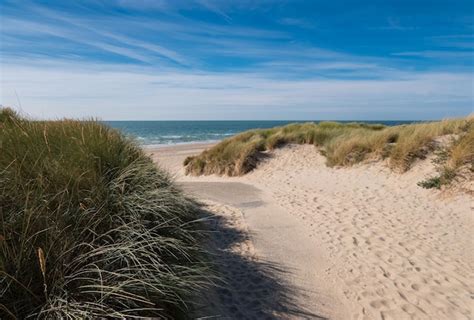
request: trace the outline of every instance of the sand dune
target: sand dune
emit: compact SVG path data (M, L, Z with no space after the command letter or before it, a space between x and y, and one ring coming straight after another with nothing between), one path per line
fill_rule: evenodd
M299 145L278 150L252 173L240 178L214 177L185 177L180 169L176 172L178 181L187 182L243 183L259 190L260 212L239 202L240 195L232 187L204 190L199 188L198 197L222 201L241 210L255 249L255 259L269 260L289 270L285 279L296 286L295 301L315 315L339 319L471 319L473 304L472 296L474 261L472 196L462 193L446 196L437 191L422 189L415 184L432 171L429 161L420 162L411 170L403 175L391 172L383 163L371 163L349 168L331 169L324 165L325 160L312 145ZM176 169L186 153L181 150L179 155L169 149L156 152L154 157L165 166ZM281 219L295 219L293 231L287 232ZM277 254L280 247L290 252L304 247L304 254ZM285 318L306 318L302 315L287 314ZM273 220L268 208L278 211ZM275 241L275 228L281 236ZM320 294L322 287L328 295ZM267 213L267 219L261 219Z
M339 278L344 297L350 303L354 318L385 319L425 318L438 319L468 319L473 305L470 296L473 272L472 213L472 198L466 195L442 200L436 192L419 188L415 183L424 177L419 174L421 163L406 175L393 174L381 164L370 164L348 169L329 169L324 166L324 159L310 146L297 146L277 151L274 159L266 163L247 178L265 188L272 188L273 197L278 204L311 225L332 265L327 271L327 278Z

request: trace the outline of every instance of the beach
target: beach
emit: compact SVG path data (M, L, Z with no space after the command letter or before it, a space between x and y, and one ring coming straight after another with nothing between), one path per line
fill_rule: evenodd
M291 145L274 151L255 170L241 177L203 176L199 177L185 176L182 162L188 156L197 154L213 144L190 144L147 150L158 165L169 170L182 188L206 204L206 208L216 217L216 231L211 240L216 252L216 264L227 270L226 277L228 287L209 296L209 309L201 311L209 316L254 318L273 317L283 318L376 319L469 319L472 315L472 279L474 262L472 232L472 194L461 192L448 193L420 188L417 183L431 174L434 169L430 159L417 161L409 171L403 174L394 172L382 162L371 162L343 168L330 168L325 165L325 159L313 145Z
M472 1L239 1L197 0L11 1L0 1L0 303L0 319L172 319L225 320L321 319L342 320L474 320L474 13Z

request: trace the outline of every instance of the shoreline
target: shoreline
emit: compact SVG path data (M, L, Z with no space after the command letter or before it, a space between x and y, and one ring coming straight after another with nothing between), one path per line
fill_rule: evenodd
M196 141L184 142L168 144L140 144L140 147L147 151L160 150L170 148L172 149L182 147L187 148L185 147L200 146L212 146L222 141L223 140L205 140L203 141Z

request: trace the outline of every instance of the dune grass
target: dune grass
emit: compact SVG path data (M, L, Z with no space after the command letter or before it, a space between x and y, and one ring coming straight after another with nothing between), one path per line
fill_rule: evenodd
M437 150L434 162L437 167L439 173L438 175L417 183L424 188L435 188L440 189L442 186L451 184L453 180L459 176L471 176L474 172L474 131L471 127L465 134L461 134L457 139L452 139L451 143L447 146L442 147Z
M141 149L114 130L94 121L70 121L35 122L22 119L9 109L2 109L0 116L0 319L33 317L57 319L64 318L124 318L143 317L176 318L185 317L190 299L209 283L208 270L200 240L199 207L176 188L167 173L157 168Z
M467 165L469 166L470 170L474 171L474 132L472 124L469 131L458 139L457 139L449 150L449 159L448 157L447 165L449 168L456 169L462 166Z
M295 124L269 129L260 129L248 131L227 139L199 155L187 158L184 163L187 174L196 175L206 175L213 174L235 176L243 175L254 169L262 158L266 156L269 151L287 144L312 144L320 148L321 152L327 157L327 166L346 166L355 164L370 158L383 159L388 158L390 166L394 169L401 171L407 171L416 159L423 158L435 148L435 139L440 136L452 134L470 140L474 129L474 117L447 120L389 127L359 123L342 123L330 122ZM453 156L461 162L465 161L463 154L469 149L469 143L463 143L454 152Z

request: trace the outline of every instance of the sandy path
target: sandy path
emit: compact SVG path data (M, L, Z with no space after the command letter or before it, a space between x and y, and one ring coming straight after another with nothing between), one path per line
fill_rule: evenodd
M223 287L212 293L202 304L210 306L199 311L198 316L225 319L347 319L346 310L337 298L338 294L332 292L332 286L317 277L324 272L326 266L325 259L315 250L317 244L312 238L311 231L303 221L275 204L270 195L250 184L216 177L193 178L184 176L181 163L185 157L195 154L209 145L192 145L189 149L184 146L162 148L152 151L154 160L174 174L179 184L189 193L208 204L207 208L216 220L212 228L215 232L211 240L211 247L215 256L215 261L226 284L219 284Z
M212 177L196 178L184 177L181 170L177 174L178 180L189 183L216 182L243 182L263 191L257 196L264 205L245 207L245 203L239 208L239 195L234 188L210 187L206 194L206 187L196 185L201 197L207 197L241 210L250 233L256 256L280 263L290 275L284 279L307 294L296 294L296 303L306 310L335 319L471 319L473 303L472 297L474 260L472 198L466 194L444 199L436 192L419 188L415 183L421 180L429 169L428 164L419 165L408 173L403 175L392 173L381 164L364 165L347 169L332 169L325 167L323 157L311 146L293 146L275 152L274 156L252 173L242 178L226 178ZM165 157L162 152L159 158L165 166L176 165L179 156L169 151Z
M214 207L212 211L219 216L224 216L226 211L239 212L240 221L235 215L230 224L247 234L254 264L252 268L247 268L236 267L240 270L247 270L239 281L244 286L244 290L228 290L234 292L233 297L230 301L223 301L228 309L238 310L240 314L244 314L246 319L254 318L259 319L258 315L264 310L274 316L281 318L321 319L330 316L334 318L347 319L343 305L338 304L337 295L332 292L332 287L321 282L318 275L323 273L326 266L325 261L317 249L317 244L311 237L311 231L306 224L297 217L290 214L285 210L271 203L262 191L250 185L238 182L193 182L182 182L183 189L201 199L209 199L225 206L220 208ZM251 296L254 302L259 301L255 309L251 311L240 303L243 295L246 299ZM260 281L255 284L255 270L261 270L256 274L263 274L267 281ZM230 270L229 275L234 274L233 267L238 264L233 263L225 268ZM229 240L224 236L218 240L226 242ZM238 315L232 314L234 319L242 319Z

